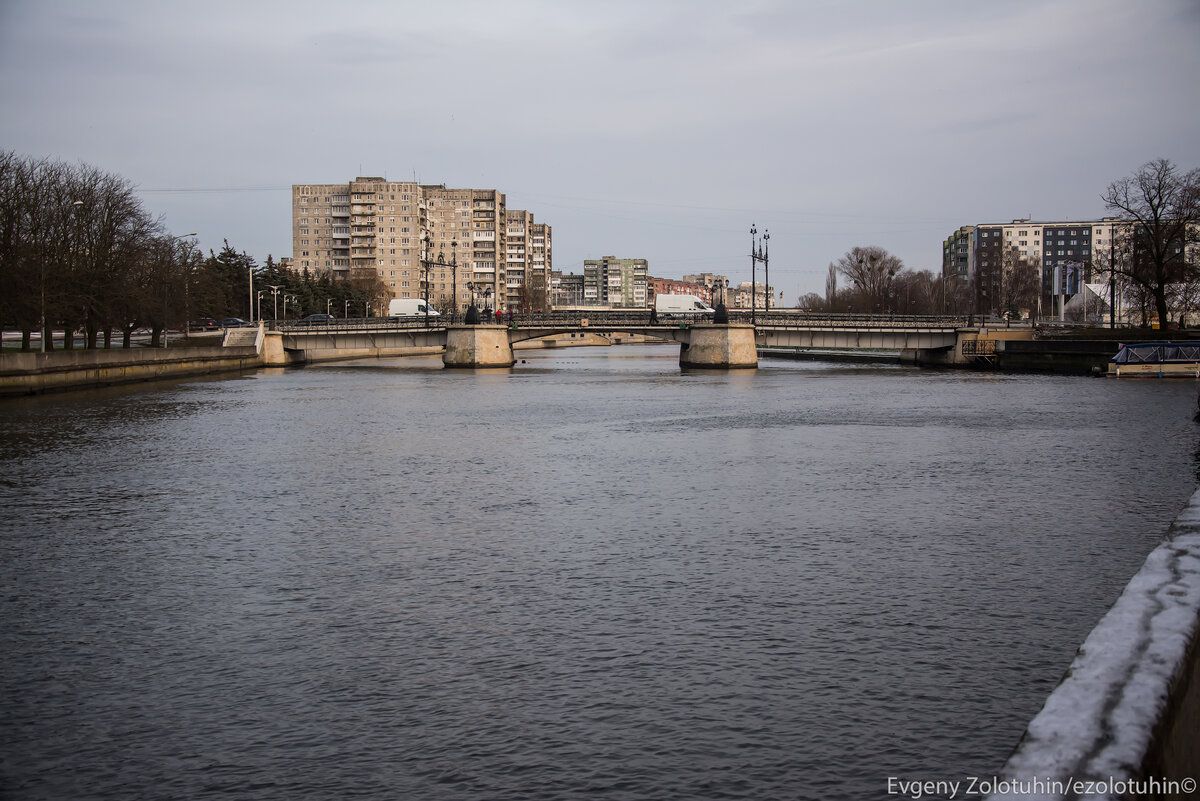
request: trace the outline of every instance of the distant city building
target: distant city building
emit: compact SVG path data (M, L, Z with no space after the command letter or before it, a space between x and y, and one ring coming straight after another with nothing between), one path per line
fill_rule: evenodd
M714 286L724 287L728 282L727 276L718 274L708 273L701 273L682 276L682 281L686 283L704 286L711 292Z
M580 274L569 273L565 274L559 271L552 271L551 276L551 294L552 304L554 308L584 305L584 276Z
M685 276L683 280L654 277L649 277L650 295L648 305L653 302L653 297L659 295L695 295L710 304L713 299L712 286L690 280L695 276Z
M743 282L736 287L731 287L728 291L729 297L726 304L731 308L739 308L750 309L753 302L755 308L763 309L776 307L773 296L774 289L761 283Z
M597 260L585 260L583 297L584 305L610 306L614 308L646 308L648 304L648 265L646 259L619 259L610 255Z
M551 226L535 223L531 213L515 210L510 220L503 193L493 189L460 189L373 177L359 177L346 184L293 184L292 212L293 238L292 270L347 279L376 276L396 299L428 297L435 308L464 310L474 295L499 308L517 307L548 289L551 264ZM435 264L426 272L426 262L457 263L455 268ZM510 252L508 237L510 227L514 232L514 245Z
M955 276L973 285L977 310L987 312L1005 266L1024 261L1039 271L1043 297L1078 293L1078 282L1089 280L1100 268L1096 253L1105 254L1113 243L1114 230L1125 225L1118 218L1108 217L1096 221L1035 222L1030 219L1015 219L1007 223L984 223L962 226L943 241L943 276ZM1069 285L1068 279L1073 274L1076 279Z
M551 239L549 226L535 222L533 214L527 211L510 209L506 213L506 254L505 263L507 298L508 307L520 311L549 308L551 304L550 277L552 269Z

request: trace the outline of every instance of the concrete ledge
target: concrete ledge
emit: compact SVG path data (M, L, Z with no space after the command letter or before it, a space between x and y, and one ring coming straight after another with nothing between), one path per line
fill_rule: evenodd
M1033 721L1000 774L1001 783L991 798L1060 799L1166 799L1196 797L1196 781L1200 779L1200 495L1197 491L1173 525L1165 542L1153 551L1112 608L1087 637L1063 679Z
M178 377L183 377L258 368L262 362L255 347L197 347L170 349L103 349L7 354L0 358L0 396L27 395Z

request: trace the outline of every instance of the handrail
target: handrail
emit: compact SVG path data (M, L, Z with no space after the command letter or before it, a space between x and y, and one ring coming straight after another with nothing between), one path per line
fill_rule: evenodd
M1029 320L1009 321L1001 317L974 315L922 315L822 313L788 309L755 312L754 321L758 328L806 326L871 329L922 328L946 329L978 327L1020 329L1033 327ZM681 315L655 314L651 309L575 310L553 311L506 314L497 322L505 326L534 327L602 328L606 326L625 326L674 328L682 324L711 323L713 314ZM439 329L462 323L461 315L452 320L447 314L427 318L422 315L407 317L345 318L316 322L273 320L263 321L268 330L302 333ZM734 309L729 311L730 323L751 324L752 316L750 310ZM489 323L494 319L488 314L482 322Z

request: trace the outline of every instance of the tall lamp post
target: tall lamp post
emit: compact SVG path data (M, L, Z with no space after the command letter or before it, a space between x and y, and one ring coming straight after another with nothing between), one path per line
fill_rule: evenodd
M40 293L40 320L39 351L45 354L49 327L46 317L46 293L45 289L46 279L46 261L43 257L40 261L39 279ZM83 200L74 200L68 208L68 215L76 220L75 228L78 227L78 217L74 213L79 207L84 205ZM73 237L69 247L72 253L79 244L75 241L79 237Z
M720 281L714 283L713 288L716 295L713 322L714 324L725 325L729 323L728 309L726 303L726 291L728 284L727 278L723 287Z
M452 254L450 263L445 262L444 243L440 246L436 260L432 254L432 244L426 237L425 242L426 247L423 266L425 277L426 327L428 327L429 317L429 272L432 267L450 268L452 275L452 288L450 318L451 323L455 323L458 306L456 273L457 267L457 248L458 244L456 239L451 241Z
M184 268L184 294L185 302L184 338L189 340L188 309L188 283L189 279L186 262ZM168 347L169 332L167 298L168 285L164 284L164 291L163 348ZM184 235L168 237L171 249L171 260L174 260L174 243L196 235L196 232L190 232Z
M283 285L267 285L273 295L273 319L278 319L278 296ZM285 301L285 309L286 307L286 299Z
M767 291L770 291L768 268L769 270L769 253L768 249L769 233L765 228L760 242L758 238L756 225L752 224L751 232L752 238L752 250L751 254L752 264L752 298L751 308L752 324L756 324L756 266L759 261L764 263L765 280L767 284ZM769 312L770 301L769 297L764 300Z
M476 296L475 292L476 286L473 282L467 281L466 286L470 295L470 304L466 313L465 323L468 325L478 325L480 321L480 313L476 303Z

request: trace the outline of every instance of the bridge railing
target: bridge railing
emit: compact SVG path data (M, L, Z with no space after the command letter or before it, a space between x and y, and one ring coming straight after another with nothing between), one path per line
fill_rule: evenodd
M404 330L432 328L442 328L447 324L448 316L431 316L427 322L424 316L414 317L337 318L325 321L285 320L264 320L265 329L295 333L320 333L324 332L347 333L358 331Z
M914 315L892 314L828 313L813 312L797 309L773 309L769 311L734 309L729 312L730 322L750 323L752 319L760 326L780 326L813 325L854 328L895 328L899 327L934 328L966 327L973 325L1003 323L1002 318L991 318L994 322L986 322L989 318L966 315Z
M773 309L769 311L740 309L730 309L729 316L730 323L749 324L753 321L760 327L807 325L864 329L991 327L1029 327L1029 321L1007 321L997 316L965 315L839 314L810 312L797 309ZM689 316L658 315L647 309L609 309L585 310L574 309L565 311L543 311L484 316L483 323L545 328L676 326L691 323L712 323L712 314ZM449 324L463 324L463 315L441 315L428 317L337 318L326 321L284 320L263 321L267 329L297 333L377 331L443 328Z

